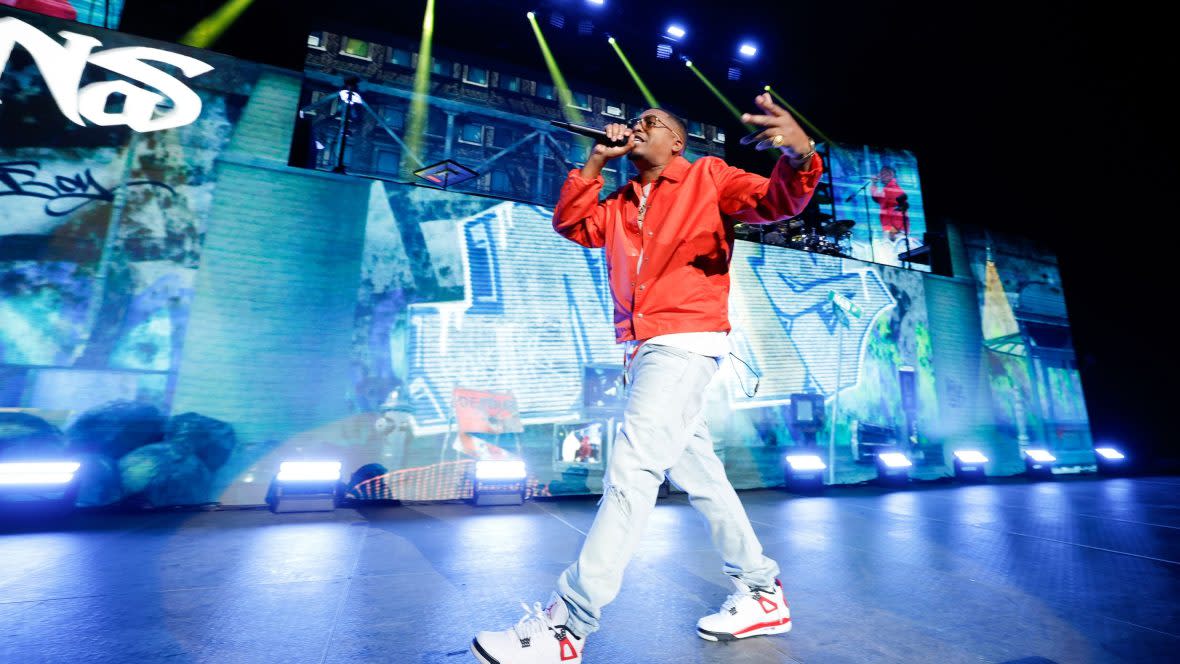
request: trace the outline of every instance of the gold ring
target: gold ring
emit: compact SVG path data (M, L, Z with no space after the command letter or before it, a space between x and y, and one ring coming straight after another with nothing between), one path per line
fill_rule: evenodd
M775 135L771 140L771 144L775 147L780 147L784 142L784 137L781 135Z

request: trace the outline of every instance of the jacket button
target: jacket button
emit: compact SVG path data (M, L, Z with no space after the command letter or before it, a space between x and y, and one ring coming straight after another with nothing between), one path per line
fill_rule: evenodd
M640 285L639 288L639 290L643 290L645 289L645 285Z
M635 315L639 318L643 318L644 315L641 313L639 313Z
M650 231L648 231L648 236L654 236L654 232Z

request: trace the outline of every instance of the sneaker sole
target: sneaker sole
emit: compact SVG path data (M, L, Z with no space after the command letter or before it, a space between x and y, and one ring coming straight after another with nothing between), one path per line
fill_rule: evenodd
M789 618L785 623L778 625L772 625L758 629L738 634L708 631L698 627L698 636L706 640L713 641L733 641L756 636L780 634L784 634L790 632L793 624Z
M500 662L485 651L483 649L479 644L477 639L473 639L470 649L475 658L484 664L501 664Z

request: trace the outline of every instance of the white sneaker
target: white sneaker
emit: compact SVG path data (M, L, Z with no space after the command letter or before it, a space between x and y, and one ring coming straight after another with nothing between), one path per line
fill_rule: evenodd
M532 610L522 602L526 613L515 626L506 630L493 632L485 631L479 632L472 642L471 649L477 660L485 664L580 664L584 640L569 631L565 624L569 616L565 602L554 592L548 606L543 609L540 602L536 602Z
M762 635L788 633L792 627L789 608L780 582L776 579L774 585L768 589L751 588L741 581L733 578L737 590L726 599L719 612L701 618L698 622L698 635L702 638L713 641L728 641Z

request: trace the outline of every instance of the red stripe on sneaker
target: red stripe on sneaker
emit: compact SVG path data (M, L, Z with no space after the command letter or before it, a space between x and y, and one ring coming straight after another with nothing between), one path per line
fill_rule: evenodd
M787 618L782 620L769 622L759 623L751 626L739 631L733 632L733 635L736 636L744 633L763 628L783 625L789 623L791 619Z
M560 640L560 647L561 661L575 660L579 657L576 651L568 636Z

